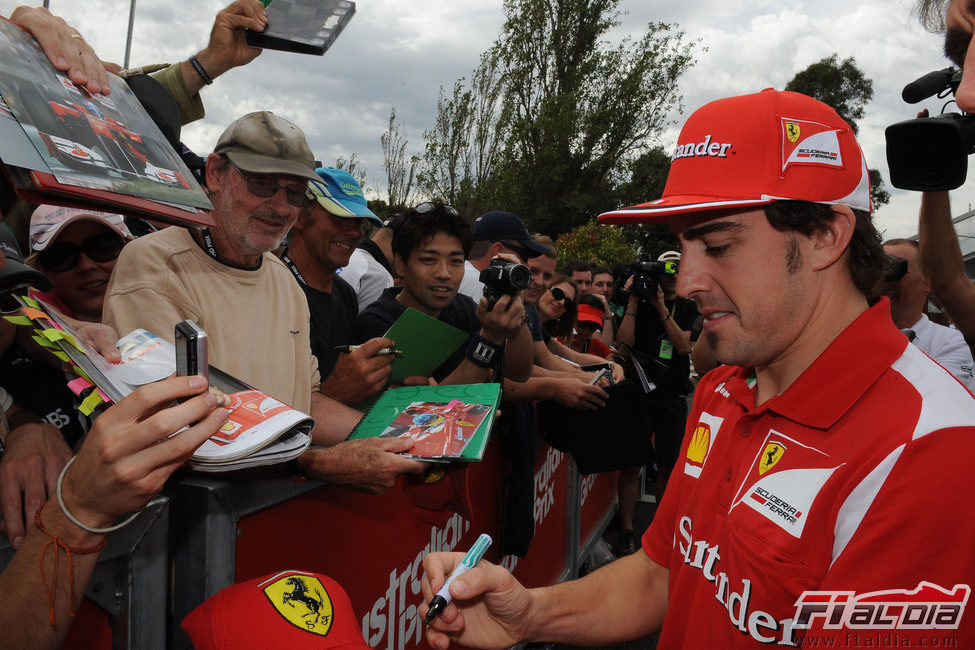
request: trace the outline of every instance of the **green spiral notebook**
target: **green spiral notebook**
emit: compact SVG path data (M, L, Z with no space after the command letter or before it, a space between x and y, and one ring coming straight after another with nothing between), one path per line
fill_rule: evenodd
M434 386L407 386L385 391L354 430L349 439L376 437L404 437L412 439L415 445L403 455L427 461L441 462L482 460L500 402L501 385L494 383Z

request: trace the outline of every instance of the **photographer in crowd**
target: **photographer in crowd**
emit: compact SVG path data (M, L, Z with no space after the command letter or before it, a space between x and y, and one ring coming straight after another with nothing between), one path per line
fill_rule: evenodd
M467 296L458 293L473 235L471 225L452 207L441 203L425 202L412 209L395 232L392 244L394 266L403 279L403 287L384 290L380 298L360 313L357 322L359 342L382 336L407 308L413 308L470 334L468 345L460 346L432 375L438 383L456 384L486 382L504 359L504 375L518 379L527 376L531 358L531 341L524 323L524 308L520 292L503 296L492 306L486 297L476 304Z
M654 457L657 470L654 491L658 504L662 498L682 442L687 413L687 395L693 390L689 378L689 357L693 340L699 331L697 323L700 316L693 301L676 295L677 277L681 254L675 251L666 251L653 262L630 265L635 272L625 283L624 289L629 292L626 311L618 332L619 340L637 352L637 359L656 388L645 396L652 426ZM633 531L633 514L639 490L639 469L622 470L618 487L621 519L623 530L618 550L629 554L637 550L639 542Z
M953 226L949 194L945 191L922 193L919 217L920 264L935 296L970 345L975 344L975 285L966 273L958 237ZM944 54L962 73L960 82L954 92L955 101L959 109L969 114L975 111L975 50L970 46L975 34L975 6L965 0L918 0L916 10L926 27L945 34Z

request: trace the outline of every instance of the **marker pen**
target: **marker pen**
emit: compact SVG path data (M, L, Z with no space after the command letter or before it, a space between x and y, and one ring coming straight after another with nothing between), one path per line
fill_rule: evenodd
M449 586L454 580L479 562L492 542L492 538L486 534L481 534L464 557L460 564L454 569L441 588L430 602L429 609L425 617L425 623L428 624L440 614L452 600L449 590Z
M403 354L402 350L397 350L393 348L386 348L384 347L376 352L376 356L399 356ZM333 349L338 352L347 353L352 353L362 346L354 345L346 345L344 346L337 346Z

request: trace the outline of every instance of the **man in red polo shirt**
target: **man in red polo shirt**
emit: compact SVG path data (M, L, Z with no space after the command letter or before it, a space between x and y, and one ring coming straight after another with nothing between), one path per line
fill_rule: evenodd
M642 541L643 549L579 580L528 591L503 569L484 562L451 583L453 602L427 631L429 643L442 650L452 641L471 647L506 647L520 641L550 641L589 646L608 645L661 630L659 647L741 648L775 644L823 647L905 645L975 647L975 614L964 611L975 577L975 520L969 516L975 497L967 487L975 469L975 399L956 379L914 347L892 323L887 299L868 300L884 266L879 237L870 220L868 169L851 130L829 107L800 94L770 91L711 102L692 115L681 132L662 199L601 215L603 223L668 221L683 244L678 293L694 299L705 318L704 333L723 366L699 383L678 461L657 514ZM429 598L461 558L457 553L427 556L424 593Z

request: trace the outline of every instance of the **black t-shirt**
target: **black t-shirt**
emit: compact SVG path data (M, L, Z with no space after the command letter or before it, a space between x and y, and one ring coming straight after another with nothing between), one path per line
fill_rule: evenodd
M90 428L91 420L79 412L76 406L80 401L67 386L68 380L63 372L42 361L38 361L21 352L18 346L14 344L0 360L0 383L7 391L17 405L58 428L67 444L73 447Z
M361 343L372 338L383 336L407 308L395 298L402 289L392 288L384 291L376 301L368 306L359 314L357 326L357 342ZM472 299L459 293L440 313L438 320L452 326L473 336L479 332L481 326L476 314L476 306ZM464 359L467 346L462 344L446 361L434 371L433 378L439 382L449 375Z
M689 355L679 354L666 335L665 327L654 307L649 302L641 301L638 306L634 340L634 348L648 357L662 363L668 368L661 374L644 364L649 378L657 385L657 394L671 393L687 394L692 388L689 378ZM679 297L665 302L675 322L682 331L690 331L694 339L699 329L699 313L693 300Z
M544 330L536 305L532 304L524 306L527 319L527 324L531 333L533 342L537 342L542 341L546 342L552 337Z
M313 288L302 282L298 282L306 296L311 316L310 336L312 352L318 359L320 375L323 380L330 374L333 369L339 354L334 348L341 345L350 345L356 342L358 307L356 295L351 286L339 276L334 276L331 293L323 292Z

